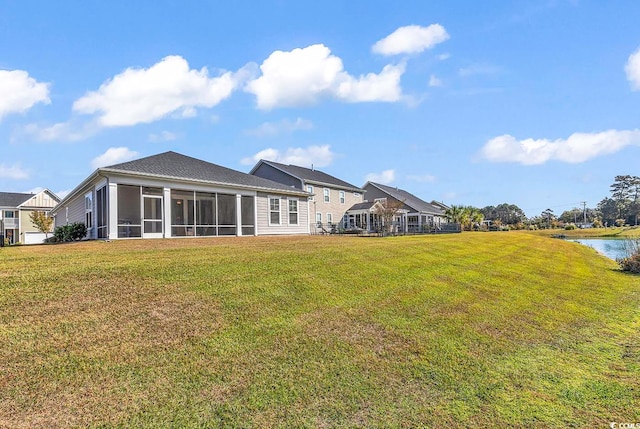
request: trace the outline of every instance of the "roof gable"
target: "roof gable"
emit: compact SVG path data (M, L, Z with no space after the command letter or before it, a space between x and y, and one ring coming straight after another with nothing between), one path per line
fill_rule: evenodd
M135 160L100 168L101 171L148 175L166 178L209 182L223 185L238 186L270 190L276 190L300 193L300 191L285 185L205 161L170 151L167 152Z
M345 181L318 170L294 165L288 165L266 160L260 160L256 166L251 170L252 174L260 164L265 164L284 172L309 184L315 184L328 185L333 187L362 192L362 189Z
M439 208L434 206L427 202L404 190L398 188L371 182L367 182L364 187L365 188L369 185L374 186L392 198L400 201L404 201L405 206L407 206L417 212L423 212L435 214L441 214L444 212Z

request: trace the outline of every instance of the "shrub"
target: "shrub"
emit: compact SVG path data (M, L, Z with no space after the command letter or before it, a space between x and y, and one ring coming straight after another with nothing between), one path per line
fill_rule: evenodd
M85 224L77 222L57 227L54 232L55 242L63 242L74 241L79 240L85 237L87 233L87 229Z
M574 224L566 224L564 228L566 230L574 230L576 229L576 225Z
M640 273L640 240L629 240L625 242L625 252L627 256L623 258L618 260L619 265L623 271L634 273Z

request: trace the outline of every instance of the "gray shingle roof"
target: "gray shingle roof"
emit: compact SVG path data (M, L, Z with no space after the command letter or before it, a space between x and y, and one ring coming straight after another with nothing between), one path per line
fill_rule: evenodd
M427 202L404 190L393 187L372 182L367 182L376 187L398 201L404 201L404 204L417 212L424 212L434 214L443 214L443 211L439 208L434 206Z
M277 190L300 193L300 191L291 187L272 181L221 166L174 152L171 151L102 168L99 170L144 174L168 178L210 182L218 184L232 185L270 190Z
M374 202L365 201L365 202L355 204L348 209L348 211L354 210L369 210L376 203Z
M293 165L287 165L271 161L261 160L261 162L271 165L292 175L308 183L316 183L331 185L340 188L362 192L362 189L356 186L330 175L321 171Z
M29 199L34 196L34 194L22 193L18 193L0 192L0 206L5 207L16 207L23 203Z

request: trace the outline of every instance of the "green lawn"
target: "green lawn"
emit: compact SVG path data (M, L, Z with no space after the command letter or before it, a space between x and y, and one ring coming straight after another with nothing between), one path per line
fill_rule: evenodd
M527 233L508 232L386 238L334 237L300 237L100 242L0 249L0 427L447 427L609 427L609 422L640 422L640 277L620 273L615 263L578 244Z

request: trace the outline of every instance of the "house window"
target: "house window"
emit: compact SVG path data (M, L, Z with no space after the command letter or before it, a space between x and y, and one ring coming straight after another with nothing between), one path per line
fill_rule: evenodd
M141 228L142 223L141 214L141 189L139 186L123 185L119 184L117 187L117 200L118 222L118 237L122 238L141 237L142 233Z
M108 237L107 220L108 213L107 208L107 200L106 187L102 187L96 191L96 216L97 234L97 238L102 238L103 239Z
M245 200L241 200L240 211L242 226L237 226L237 202L236 195L217 193L198 192L182 190L171 190L171 222L172 236L214 236L237 235L240 227L248 236L254 227L254 218L252 204Z
M229 194L217 194L217 203L218 235L237 235L237 227L236 196Z
M276 197L270 197L269 200L269 216L270 214L269 221L270 225L280 225L280 199Z
M313 194L314 190L313 186L309 185L308 184L306 188L308 193ZM309 198L310 201L314 201L315 198L312 194Z
M92 193L90 192L85 195L85 224L87 228L87 229L91 229L93 226L93 208Z
M241 232L243 236L250 235L255 235L255 219L254 196L241 196Z
M10 218L14 218L14 211L4 211L4 218L6 219Z
M328 224L332 224L332 215L331 213L327 213L327 222Z
M322 222L322 214L319 212L317 212L316 215L316 223L321 224Z
M355 198L360 198L361 196L361 194L357 192L354 192L353 195Z
M326 202L326 203L330 202L330 190L328 188L324 188L323 191L324 198L324 202Z
M343 191L339 191L339 198L340 204L345 204L345 192Z
M292 225L297 225L298 223L298 200L294 200L290 199L288 201L289 220L289 224Z

